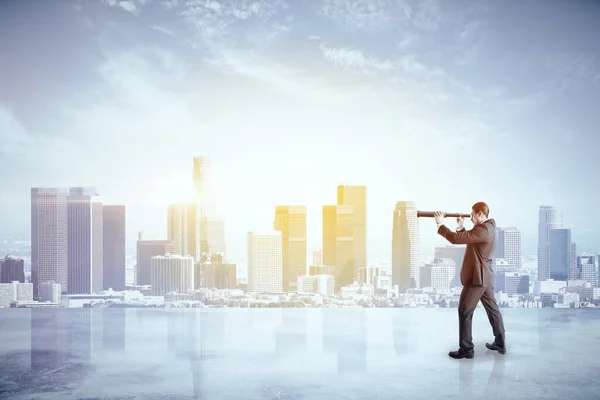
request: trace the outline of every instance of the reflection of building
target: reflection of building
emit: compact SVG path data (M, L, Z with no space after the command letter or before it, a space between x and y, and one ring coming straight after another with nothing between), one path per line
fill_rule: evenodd
M117 291L125 289L125 279L126 241L125 237L126 227L125 205L105 205L103 209L103 264L104 268L103 279L103 289L107 290L110 288Z
M419 253L418 230L417 211L414 202L400 201L396 205L393 217L392 246L392 285L398 285L400 293L402 293L409 289L420 287L419 276Z
M67 310L31 309L31 364L32 370L49 372L72 365L82 364L87 365L90 361L94 344L93 339L94 335L97 331L93 328L93 319L101 314L89 309Z
M262 235L252 232L248 232L248 254L247 258L248 266L248 291L256 293L282 293L282 239L281 232L275 232L271 234Z
M281 232L282 238L282 288L283 292L292 292L297 291L297 278L306 274L307 258L306 235L306 206L277 206L275 214L274 230Z
M282 321L281 326L275 328L275 345L276 353L286 355L291 353L301 355L306 354L308 343L307 314L307 309L298 308L300 309L286 309L282 314Z
M101 334L101 327L97 330L92 328L93 318L102 315L89 308L83 308L79 309L71 309L67 311L68 331L67 338L68 342L67 347L69 361L77 363L89 363L92 354L94 334Z
M21 283L25 283L24 264L24 260L19 258L7 255L4 259L0 259L0 283L12 283L13 281L17 281Z
M53 281L61 284L62 291L67 291L67 272L68 268L67 259L67 243L68 239L67 232L68 223L67 210L67 198L70 190L66 188L31 188L31 258L32 280L34 288L34 298L38 300L39 285L44 282Z
M323 353L328 354L335 353L337 356L337 374L352 373L364 373L366 370L366 346L367 342L366 325L366 315L364 309L354 309L350 310L346 313L340 313L334 309L328 309L322 309Z
M66 350L68 345L68 327L68 310L31 309L31 368L35 371L51 371L64 366L67 362L67 354Z
M182 359L188 359L192 378L192 389L194 398L207 398L206 383L210 377L211 364L216 352L221 349L224 335L224 314L219 310L213 310L206 312L189 312L183 310L173 310L166 315L167 325L166 343L168 352Z
M151 284L153 295L162 295L173 292L180 293L186 293L194 289L194 259L190 256L185 256L166 254L163 256L154 256L151 260Z
M414 351L414 347L408 345L408 341L410 324L410 320L403 316L399 313L394 313L392 318L393 330L393 343L394 349L397 355L403 355L410 352Z
M95 189L78 187L70 189L67 206L68 220L68 294L92 294L103 290L103 206Z
M133 310L125 308L108 308L102 310L102 348L105 350L112 350L122 352L125 350L125 339L127 319L127 312L133 312Z
M351 373L362 373L366 372L366 349L367 345L366 324L366 314L364 309L355 309L351 314L351 319L340 325L338 329L343 329L343 333L338 336L339 345L337 355L337 370L338 374Z

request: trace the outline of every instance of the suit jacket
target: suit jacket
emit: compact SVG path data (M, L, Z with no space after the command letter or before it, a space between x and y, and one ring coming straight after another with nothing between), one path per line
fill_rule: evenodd
M463 286L475 286L492 287L494 284L494 273L492 265L492 257L496 248L496 225L494 219L488 219L482 223L475 225L472 229L468 231L464 229L454 232L444 225L439 226L438 233L444 237L452 244L467 244L460 274L461 282Z

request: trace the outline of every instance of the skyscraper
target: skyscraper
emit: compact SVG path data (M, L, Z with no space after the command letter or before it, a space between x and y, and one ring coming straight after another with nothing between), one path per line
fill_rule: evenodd
M393 216L392 245L392 285L399 285L399 292L404 292L408 289L420 287L419 277L420 273L417 210L414 202L403 201L399 201L396 205Z
M70 189L67 206L68 220L68 284L69 294L90 294L100 292L103 288L103 206L95 189L89 188L76 187Z
M194 201L198 206L198 215L208 215L213 213L213 203L211 186L211 167L210 169L211 159L207 156L194 156L193 174L194 196Z
M336 293L342 286L348 285L353 283L356 276L355 262L356 256L354 245L355 224L354 221L354 206L348 205L339 206L327 205L323 207L323 265L327 267L334 267L333 275L335 280L335 289Z
M70 190L66 188L31 188L31 224L32 258L31 262L34 299L39 299L40 284L46 282L53 281L60 284L63 292L68 292L67 272L68 268L68 259L67 255L68 239L67 234L68 230L67 199Z
M24 266L24 260L20 258L14 257L7 255L4 259L0 259L0 283L11 283L17 281L21 283L25 283Z
M271 234L258 234L254 232L248 232L248 251L247 255L248 271L248 291L256 293L282 293L282 237L281 232L275 232Z
M462 286L460 279L460 273L462 266L466 249L466 246L462 245L457 246L453 245L442 247L435 247L435 258L448 258L453 260L455 264L455 273L450 283L450 287L458 287Z
M538 238L538 281L542 281L550 278L550 236L549 231L552 229L559 229L563 227L563 212L562 207L543 205L539 207Z
M521 268L522 255L521 244L522 243L521 236L521 232L514 227L508 227L506 228L497 228L497 245L494 259L495 258L501 258L506 260L518 270Z
M196 251L196 208L194 203L176 203L168 206L167 227L167 239L172 242L174 249L174 254L185 256L191 256L195 259L197 258Z
M216 214L208 215L205 220L201 221L202 231L206 238L206 249L213 254L226 254L225 233L225 227L224 220Z
M172 292L181 293L186 293L194 289L194 259L189 256L174 255L170 254L165 254L151 257L151 278L152 294L163 296L168 293Z
M276 206L274 226L274 230L281 232L282 238L282 290L285 292L298 291L297 287L298 277L306 275L307 260L306 231L307 227L306 220L306 206Z
M337 206L353 206L354 231L353 235L354 257L354 274L353 278L357 280L360 275L359 272L367 267L367 195L366 186L359 186L339 185L337 188Z
M211 187L212 183L211 170L211 159L207 156L198 156L194 158L193 176L194 186L194 199L196 218L195 236L196 250L195 260L199 261L201 253L226 253L224 230L224 220L217 215L214 200L214 194Z
M125 236L126 230L126 213L124 205L105 205L103 208L103 265L104 270L103 277L103 288L106 290L110 288L117 291L125 289L125 284L126 240Z
M173 255L175 249L171 241L167 240L142 240L140 233L137 243L137 262L135 274L135 285L151 285L151 261L153 256L162 256L168 253Z
M323 264L323 251L321 250L315 250L313 251L312 252L312 266L322 266Z
M575 242L572 242L571 244L570 261L571 259L570 268L569 279L574 280L579 279L577 255L577 247Z
M549 255L550 278L556 280L565 281L569 279L571 272L571 229L551 229L549 232L549 246L550 250Z
M577 265L578 275L575 279L581 279L589 283L593 286L597 287L599 282L600 264L600 256L597 256L589 254L585 254L577 257Z

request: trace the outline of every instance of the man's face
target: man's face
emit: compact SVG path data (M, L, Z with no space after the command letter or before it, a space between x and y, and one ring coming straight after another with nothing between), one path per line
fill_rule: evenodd
M470 219L474 226L475 225L479 223L483 220L482 214L480 213L478 213L473 210L472 210Z

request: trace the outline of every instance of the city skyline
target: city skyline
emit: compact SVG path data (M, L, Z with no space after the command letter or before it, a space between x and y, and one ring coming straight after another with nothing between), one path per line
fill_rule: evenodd
M91 294L107 288L103 272L115 277L115 263L121 263L122 274L114 287L124 287L125 258L124 245L125 206L118 206L121 222L114 226L113 218L103 212L112 210L115 206L103 206L97 188L74 187L70 188L31 188L32 237L31 268L32 295L37 296L42 284L59 282L66 271L65 292L75 294ZM240 268L246 270L249 290L297 292L302 278L302 285L311 285L305 277L313 267L307 263L308 249L306 245L306 206L276 206L271 233L263 235L248 231L247 258ZM372 278L387 267L380 262L366 264L367 186L338 185L337 190L337 205L323 205L322 258L318 263L334 280L336 290L351 290L354 285L372 284ZM457 247L435 247L435 260L419 260L418 207L412 202L401 201L396 204L392 218L393 227L391 241L392 260L390 284L402 293L427 286L432 282L447 288L456 284L456 276L462 264ZM187 212L190 203L177 203L169 208L167 218L168 238L164 240L145 240L141 231L138 236L134 285L154 285L154 258L159 257L185 257L191 260L191 277L197 261L211 253L229 266L233 265L224 252L198 248L208 238L205 233L190 235L188 225L197 233L199 217L193 212L191 221ZM541 205L539 209L537 271L533 272L537 281L551 280L562 283L585 275L588 282L596 269L587 261L585 268L579 262L586 252L577 253L577 243L572 241L571 229L564 227L562 207ZM523 265L521 232L515 227L497 227L497 248L492 256L498 273L521 273ZM198 274L202 269L211 268L206 278L187 283L198 289L200 281L214 282L215 270L222 277L231 274L215 266L199 267ZM121 240L110 240L110 249L102 244L107 234L121 235ZM521 282L521 275L506 277L505 285ZM203 196L197 196L194 209L202 210ZM102 263L106 253L111 260L111 265ZM66 267L62 257L66 238ZM217 277L222 287L224 281Z
M600 65L595 51L600 5L589 1L570 8L567 2L530 2L526 5L456 1L451 8L436 2L379 3L371 8L331 2L258 2L254 8L241 1L203 7L199 2L153 1L119 2L9 2L1 17L21 22L0 24L0 51L13 57L0 61L4 74L0 84L0 234L28 236L30 187L97 186L107 203L127 206L127 248L134 249L136 233L142 229L150 240L166 236L164 217L167 205L191 197L189 158L199 154L211 155L214 192L226 224L227 253L242 259L248 230L269 230L275 205L304 204L307 208L307 248L319 250L321 205L330 203L336 185L366 185L369 191L367 244L369 261L389 260L390 211L397 201L412 201L421 209L465 212L475 201L487 201L499 226L516 226L522 233L524 255L537 250L537 213L539 204L561 205L578 251L596 252L600 235L600 215L588 212L600 189L590 184L600 166L598 158L577 156L598 146L596 105L600 99ZM421 252L429 254L441 241L424 223L420 225ZM48 43L49 36L62 38Z
M335 233L328 233L330 225L335 226L341 222L327 222L327 215L335 211L335 214L347 214L352 221L348 220L348 228L352 227L352 259L356 260L364 251L368 254L369 247L367 242L365 250L357 250L356 231L362 229L362 237L366 236L368 218L364 210L358 225L354 220L354 206L345 204L331 205L323 204L321 208L322 217L319 232L317 239L306 237L306 228L308 216L306 205L274 205L276 218L271 227L274 231L282 231L286 222L279 222L279 216L292 211L284 211L294 209L293 213L300 213L302 217L303 232L299 238L304 243L302 247L306 255L306 265L309 266L314 251L323 251L327 246L327 236ZM200 232L199 236L193 232L199 228L193 229L194 222L202 221L193 211L199 203L195 201L179 201L166 206L165 212L167 217L166 234L159 237L144 235L144 240L168 240L173 242L175 254L186 255L192 255L197 261L201 253L225 253L226 242L219 241L219 246L212 248L200 246L199 251L193 247L201 242L191 243L202 237L211 236L210 232ZM549 244L549 233L550 225L554 228L563 227L563 207L559 206L541 205L538 208L539 217L538 222L537 253L523 251L522 231L519 227L498 225L499 247L496 252L498 258L507 258L516 264L516 259L533 255L538 255L539 262L544 263L544 255L547 251L540 253L541 240L545 240ZM438 236L436 231L427 229L427 219L415 217L417 209L424 210L411 201L397 201L394 211L394 217L390 219L392 227L390 234L392 242L396 239L396 215L400 207L410 207L414 212L414 222L411 222L411 238L410 250L411 254L416 250L416 255L410 255L413 263L420 263L427 259L434 258L435 249L445 242L439 238L433 247L424 248L421 244L424 230L426 243L431 240L431 236ZM338 203L344 203L343 198L339 194L348 191L354 194L356 200L367 208L368 202L366 201L368 188L363 185L337 185ZM504 237L506 233L517 236L511 241L518 240L519 248L517 253L504 256L504 250L500 248L504 245ZM574 254L571 259L575 262L576 254L593 254L599 251L597 247L590 250L581 249L572 238L573 229L565 227L569 232L569 245L574 246L571 250ZM560 224L551 224L545 227L545 216L546 210L557 210L560 214ZM377 258L366 266L376 266L381 263L391 264L393 269L393 243L387 258ZM31 188L31 190L69 191L73 192L73 188ZM239 254L229 255L231 260L243 260L244 256ZM454 218L446 218L445 223L449 225L455 224ZM222 232L226 220L219 217ZM250 227L246 230L246 234L250 232L261 231ZM357 265L353 267L357 272L365 266ZM137 241L143 230L137 230ZM312 241L313 248L305 244ZM468 229L471 221L466 221L466 226ZM132 249L131 243L128 243L127 248ZM330 259L330 265L337 264ZM77 190L86 190L83 188L74 188ZM270 231L271 229L263 229L262 231ZM493 214L489 216L494 219ZM214 203L211 204L214 210ZM415 239L417 243L412 243ZM415 264L412 268L417 268ZM571 265L571 270L575 265Z

